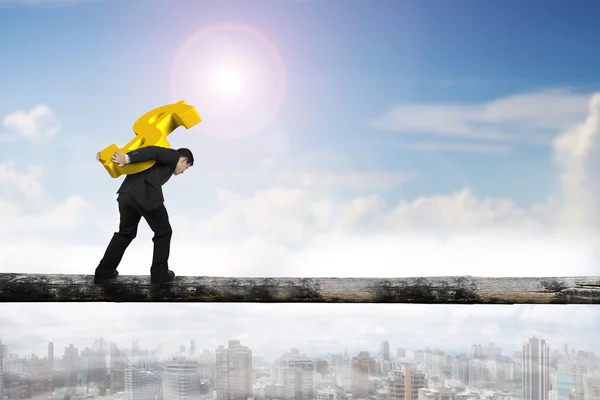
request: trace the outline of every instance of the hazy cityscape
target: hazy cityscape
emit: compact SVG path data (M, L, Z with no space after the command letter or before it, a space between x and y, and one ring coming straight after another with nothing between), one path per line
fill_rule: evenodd
M113 0L0 0L0 46L4 54L0 69L0 293L5 301L0 307L0 400L600 400L600 207L600 50L600 1L587 1L251 0ZM328 293L331 277L344 278L351 303L310 295L312 286ZM144 283L166 265L184 285L162 289ZM86 275L119 272L115 284L88 287ZM460 278L461 284L430 284L436 277ZM392 284L387 278L419 278L414 285ZM173 106L183 100L201 117L190 125L191 110ZM273 292L298 294L297 302L285 302ZM511 302L530 304L494 304L509 289ZM378 278L377 285L354 285L361 278ZM256 287L246 284L246 278L262 280ZM304 280L290 285L288 278Z
M494 343L473 343L472 347L456 354L447 353L441 348L405 349L386 340L379 343L379 352L364 351L323 354L317 357L305 355L301 349L292 348L274 360L267 360L237 339L229 339L215 349L205 349L194 340L180 345L179 352L169 354L161 345L144 349L136 339L129 348L120 348L114 343L101 338L90 340L90 346L80 349L71 344L63 349L56 348L53 342L47 343L47 354L17 354L11 351L11 343L0 343L0 400L68 400L91 399L116 400L334 400L362 399L377 400L477 400L489 399L508 400L600 400L600 362L594 353L567 344L551 345L542 337L523 338L522 350L507 355Z

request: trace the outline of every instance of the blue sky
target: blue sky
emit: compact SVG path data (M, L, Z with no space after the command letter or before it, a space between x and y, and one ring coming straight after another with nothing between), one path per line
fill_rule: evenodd
M595 126L571 135L567 133L590 116L590 99L599 85L595 74L600 61L592 40L600 29L593 21L595 2L579 2L576 8L561 2L503 2L501 7L488 2L353 1L248 1L57 1L2 1L0 44L5 56L0 66L0 113L3 117L1 160L6 167L3 192L12 216L21 215L35 220L60 221L56 209L71 216L73 226L60 234L99 245L105 234L90 227L101 224L82 209L90 206L95 215L115 219L114 194L120 181L108 177L93 155L113 142L122 146L131 139L133 122L150 109L183 99L194 105L205 121L190 130L179 128L169 138L173 147L190 147L196 155L196 165L184 178L171 181L165 189L174 218L192 221L185 237L192 238L202 228L210 238L277 241L285 229L286 245L303 243L339 230L366 235L424 232L494 230L549 233L582 228L596 232L594 211L596 140L581 142L588 136L595 138ZM246 68L243 95L228 98L212 86L212 72L225 52L235 55L235 68ZM267 211L275 204L280 207L278 216ZM44 222L50 237L54 225Z
M492 157L488 154L442 151L415 151L403 149L400 142L427 140L420 135L392 134L368 127L365 123L397 103L478 103L513 94L555 87L587 92L597 88L596 68L600 60L591 40L600 30L593 22L595 2L578 2L577 8L560 1L503 2L502 7L489 2L465 1L460 3L393 1L343 3L339 1L179 2L176 8L164 2L151 0L147 2L85 1L51 8L37 5L26 6L12 1L1 8L0 23L9 35L1 35L0 44L8 56L0 68L3 78L0 108L6 115L15 109L28 109L35 103L48 103L66 126L60 138L90 154L107 141L120 141L138 115L168 100L168 74L176 49L193 33L209 24L234 21L261 30L277 48L285 62L287 77L285 99L273 126L283 126L289 133L295 154L317 148L344 156L354 169L412 171L427 178L413 181L400 192L390 194L395 199L455 190L466 184L481 196L507 194L521 205L529 205L556 190L556 176L547 147L515 146L511 154ZM197 149L204 158L210 149L227 159L230 152L247 147L244 141L216 143L202 136ZM109 117L86 125L100 106ZM460 174L462 180L441 171L447 163ZM247 139L253 142L261 140L260 134ZM529 171L526 175L515 173L525 167ZM247 168L230 162L230 168Z
M134 120L153 108L183 99L194 105L205 121L190 130L179 128L169 138L172 147L190 147L196 156L195 166L163 187L174 231L171 264L178 275L309 276L359 276L472 275L487 276L598 275L600 220L594 198L600 196L598 102L600 55L596 50L598 3L593 1L430 1L342 0L214 1L105 0L39 1L0 0L0 204L3 248L0 271L90 274L117 226L116 191L122 179L112 179L93 157L109 144L125 145L131 139ZM231 51L248 71L240 98L221 96L206 72L217 65L222 51ZM120 267L121 274L148 274L152 233L143 222ZM490 328L481 324L489 340L503 341L502 329ZM594 330L600 322L595 311L584 311L580 321L592 318ZM522 329L523 341L532 332ZM222 27L209 34L208 26Z

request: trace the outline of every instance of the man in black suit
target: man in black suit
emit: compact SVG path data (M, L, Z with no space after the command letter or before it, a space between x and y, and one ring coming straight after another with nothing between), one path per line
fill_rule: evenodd
M153 239L154 244L153 257L150 273L152 283L166 283L172 281L175 275L168 267L168 262L172 232L161 187L174 175L182 174L195 162L190 150L186 148L173 149L156 146L148 146L125 154L118 152L113 153L112 161L122 166L126 164L153 160L157 161L152 167L139 173L127 175L117 192L120 218L119 231L115 233L106 250L104 256L95 270L95 283L103 283L118 276L117 268L127 247L136 236L139 220L143 216L154 233Z

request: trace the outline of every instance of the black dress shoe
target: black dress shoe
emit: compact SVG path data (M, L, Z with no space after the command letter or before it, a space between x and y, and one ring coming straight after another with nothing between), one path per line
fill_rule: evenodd
M100 284L105 283L110 280L116 278L119 274L117 270L114 270L111 274L107 275L100 274L96 274L94 277L94 283L96 284Z
M151 279L150 279L152 284L162 284L166 283L171 282L175 279L175 274L172 270L168 270L167 274L163 276L152 276L151 274Z

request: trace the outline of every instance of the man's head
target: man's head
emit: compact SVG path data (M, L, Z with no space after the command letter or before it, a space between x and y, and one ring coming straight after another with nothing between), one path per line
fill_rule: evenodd
M174 175L178 175L183 173L188 168L192 166L194 162L194 158L192 153L189 149L185 148L181 148L176 150L178 151L180 157L178 162L175 168Z

